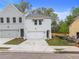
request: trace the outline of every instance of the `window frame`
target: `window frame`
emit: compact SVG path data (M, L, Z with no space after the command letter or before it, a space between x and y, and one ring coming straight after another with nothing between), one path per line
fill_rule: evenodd
M19 23L22 23L22 17L19 17Z
M37 25L37 19L33 19L34 21L34 25Z
M2 17L0 17L0 23L4 23L4 18Z
M10 19L11 18L7 17L7 23L10 23Z
M43 19L39 19L39 25L43 25L42 24Z
M13 23L16 23L16 17L13 17Z

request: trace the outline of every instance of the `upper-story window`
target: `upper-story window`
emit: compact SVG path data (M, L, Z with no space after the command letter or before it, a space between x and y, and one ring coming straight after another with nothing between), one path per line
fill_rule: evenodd
M37 25L37 20L34 20L34 24Z
M13 17L13 23L16 23L16 17Z
M22 17L19 17L19 23L22 23Z
M11 18L7 17L7 23L10 23L10 19Z
M42 25L42 21L44 20L40 19L39 21L39 25Z
M43 19L32 19L34 20L34 24L37 25L42 25L42 23Z
M4 20L2 16L0 19L1 24L2 23L4 23Z

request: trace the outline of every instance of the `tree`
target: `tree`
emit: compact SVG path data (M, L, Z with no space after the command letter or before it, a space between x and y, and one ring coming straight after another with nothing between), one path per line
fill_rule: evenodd
M66 17L68 18L64 21L60 21L59 24L59 32L62 33L69 33L69 27L72 23L74 20L74 16L70 15Z
M75 17L79 16L79 7L75 7L77 8L73 8L71 12L73 14L71 15Z
M58 19L57 14L53 12L55 11L51 8L45 8L41 7L43 8L38 8L32 11L32 13L36 13L48 16L50 16L52 20L52 25L51 23L52 27L52 32L57 32L58 30L58 26L57 28L58 24L57 23Z
M68 17L67 15L66 21L68 25L72 24L73 20L74 22L74 17L75 19L78 15L79 17L79 7L75 7L77 8L73 8L71 11L71 13Z
M60 21L60 22L59 26L60 24L59 31L61 33L65 33L66 35L69 31L68 28L69 30L68 25L65 21Z
M22 0L19 4L15 4L15 5L20 11L24 13L25 11L30 9L32 5L26 1Z
M52 22L51 26L52 24L52 32L58 32L59 27L58 23L59 19L58 20L57 14L54 13L53 12L51 16Z
M48 16L50 16L51 13L55 11L51 8L47 8L41 7L43 8L38 8L32 11L32 13L36 13L41 14Z
M79 16L79 7L75 8L73 8L70 15L65 18L67 19L63 22L60 22L59 28L59 32L64 33L69 33L69 27L73 22L75 17Z
M68 25L72 24L72 22L73 22L75 17L79 16L79 7L75 7L77 8L73 8L71 11L71 14L70 15L66 17L66 21Z
M69 25L73 23L75 16L69 15L68 17L67 15L66 23Z

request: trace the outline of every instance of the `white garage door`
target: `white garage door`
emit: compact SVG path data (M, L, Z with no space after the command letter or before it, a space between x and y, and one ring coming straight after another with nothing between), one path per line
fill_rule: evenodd
M18 36L19 32L18 30L0 30L0 37L3 38L16 38Z
M43 39L44 37L44 32L28 32L27 34L27 38L30 39Z

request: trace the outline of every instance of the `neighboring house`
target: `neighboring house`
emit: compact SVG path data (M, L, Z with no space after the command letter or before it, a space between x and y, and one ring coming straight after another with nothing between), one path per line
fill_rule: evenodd
M27 39L44 39L51 38L51 18L50 17L38 14L31 14L25 15L18 10L13 4L11 4L7 6L4 10L0 12L0 38L10 38L23 37Z
M79 38L79 16L77 17L76 17L74 22L69 26L69 36L72 37Z

